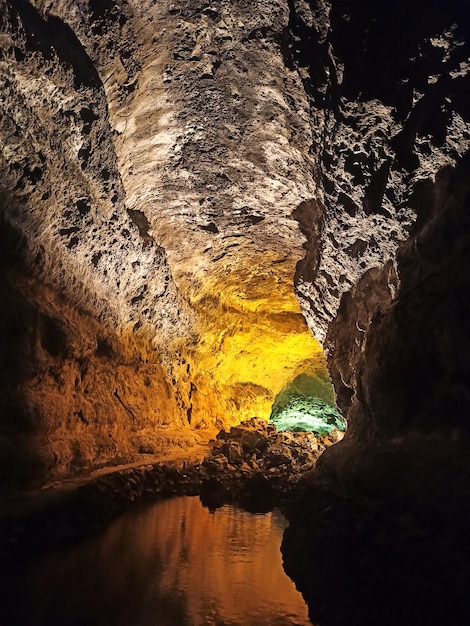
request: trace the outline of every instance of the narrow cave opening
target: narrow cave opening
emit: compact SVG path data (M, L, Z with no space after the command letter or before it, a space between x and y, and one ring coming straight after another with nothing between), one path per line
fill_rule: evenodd
M194 379L191 396L192 418L204 425L204 416L208 414L220 416L219 424L224 428L237 425L256 418L274 425L277 431L304 432L312 433L317 437L325 437L335 432L334 440L340 440L346 429L346 422L336 406L336 396L322 347L307 324L295 294L285 280L285 292L280 299L274 288L261 290L261 295L252 292L262 282L258 275L256 281L237 281L235 294L226 286L220 289L216 298L213 294L210 304L204 299L204 317L207 327L193 354L189 356L193 364ZM262 287L268 286L264 280Z
M300 374L276 396L271 412L270 419L278 431L307 432L312 432L317 436L326 436L337 430L343 434L346 429L346 421L343 417L330 397L325 397L324 387L319 380L319 376L310 376L306 374Z
M302 312L293 287L293 277L296 259L275 263L266 255L252 259L249 265L235 268L229 260L214 273L210 280L207 276L202 288L193 295L191 302L199 318L198 341L190 346L185 355L186 360L191 363L191 380L187 383L191 390L191 427L209 431L215 427L226 429L256 417L265 422L276 424L276 416L297 396L308 397L309 410L303 410L305 416L325 414L325 425L294 425L288 430L308 430L319 434L331 431L330 424L342 431L346 425L336 410L336 397L321 344L317 341ZM286 430L282 424L278 430Z

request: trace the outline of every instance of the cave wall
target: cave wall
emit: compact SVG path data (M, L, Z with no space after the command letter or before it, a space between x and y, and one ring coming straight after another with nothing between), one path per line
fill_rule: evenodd
M1 229L6 248L1 267L4 290L4 399L1 419L5 452L4 481L16 481L10 464L36 467L23 473L39 483L105 464L133 460L212 436L218 428L257 415L268 419L275 396L300 374L316 377L324 399L334 401L323 352L308 328L294 292L294 275L311 237L308 218L298 221L317 195L309 103L297 71L285 64L290 10L287 2L183 3L1 1ZM9 356L20 343L22 358L12 362ZM10 439L24 441L17 455Z
M443 168L436 173L435 182L430 190L431 198L428 218L417 232L401 247L397 258L400 286L396 299L386 309L374 315L358 376L361 382L360 400L375 418L379 430L390 437L416 430L424 432L461 430L469 432L469 394L468 385L469 367L465 355L468 348L468 321L466 311L466 303L470 285L468 276L469 246L468 210L470 197L468 156L453 167Z
M127 346L89 315L65 302L51 289L15 272L1 278L1 317L0 334L3 347L0 362L2 380L0 445L1 451L0 476L4 495L12 489L27 488L63 477L85 472L104 464L116 465L149 455L165 455L171 449L194 444L194 435L185 431L185 422L158 358L135 339Z
M317 138L318 174L322 190L316 208L310 212L310 229L319 247L308 242L306 259L298 265L295 285L310 327L323 340L339 406L348 420L348 431L343 441L322 456L319 474L338 482L349 481L376 494L387 493L391 500L419 503L428 487L436 501L448 489L457 493L456 502L461 502L461 486L448 487L446 480L459 482L466 473L464 451L468 445L468 367L465 357L469 331L465 307L468 291L468 231L469 65L469 6L465 3L394 2L386 5L372 0L357 6L340 1L291 2L289 53L293 67L297 68L309 98ZM444 457L451 468L445 479L438 473Z
M178 337L189 333L191 314L173 281L165 252L153 239L144 215L126 206L103 83L94 64L71 27L57 15L43 16L30 2L19 2L1 4L1 134L2 140L0 216L2 240L2 400L1 417L2 483L7 488L35 486L58 478L83 472L107 463L116 464L167 452L172 448L194 444L196 437L188 428L185 403L190 389L186 361L179 353ZM179 388L171 389L176 376Z
M267 418L274 397L300 374L315 375L326 399L332 399L325 361L317 338L325 348L339 406L349 420L349 433L342 445L390 437L405 429L462 426L465 410L449 409L467 401L464 360L451 357L456 345L463 345L465 273L457 270L465 254L466 192L461 185L470 136L468 130L467 4L380 3L372 0L354 8L346 1L279 0L247 2L88 2L1 0L1 194L4 375L2 425L6 458L14 458L9 436L41 442L43 469L37 475L68 475L74 468L132 459L208 436L219 427L256 414ZM440 399L426 395L429 385L440 389Z
M298 269L297 290L310 327L324 343L340 406L350 420L351 435L397 434L403 426L428 425L460 423L461 417L444 417L450 410L450 396L455 396L454 406L464 401L463 382L466 370L455 351L458 343L466 344L466 323L461 312L466 283L458 267L466 253L468 191L466 179L466 156L469 148L468 55L468 7L459 2L427 5L420 2L364 2L358 8L347 2L291 2L290 47L291 62L298 70L311 103L321 188L322 214L316 220L320 248ZM440 400L432 399L428 389L443 396Z
M324 188L324 222L318 222L322 233L322 247L296 283L310 325L324 341L338 402L349 421L345 438L322 455L315 471L300 484L297 502L287 511L290 524L283 541L284 565L309 604L311 622L329 626L410 623L417 624L466 623L468 616L466 585L468 578L469 457L468 346L469 324L465 310L470 286L468 274L469 234L468 140L469 136L469 3L369 2L355 4L337 0L330 2L292 2L293 63L304 68L304 82L325 143L319 143L319 165ZM355 242L350 236L359 224Z

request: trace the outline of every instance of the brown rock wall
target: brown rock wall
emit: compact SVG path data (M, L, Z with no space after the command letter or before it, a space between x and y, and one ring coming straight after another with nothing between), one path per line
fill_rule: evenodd
M86 313L72 307L52 290L13 273L2 277L1 296L1 340L3 348L0 369L2 380L0 439L1 458L0 479L3 491L47 482L69 475L82 474L97 466L126 462L165 452L170 448L188 445L195 441L194 434L190 432L157 354L147 351L146 344L133 337L119 338Z

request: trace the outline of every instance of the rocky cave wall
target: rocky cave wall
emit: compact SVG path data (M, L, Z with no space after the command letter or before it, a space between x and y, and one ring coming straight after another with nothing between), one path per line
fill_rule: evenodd
M1 0L1 79L2 379L1 422L2 470L7 481L26 484L149 453L160 453L208 436L219 426L259 414L266 418L275 395L301 372L317 377L320 393L333 402L323 355L304 322L324 346L339 405L351 424L346 440L328 454L345 455L348 443L395 435L405 429L462 426L467 402L465 357L453 356L457 346L466 345L464 314L467 197L464 155L468 149L468 48L464 41L469 9L458 0L445 4L363 2L359 8L346 1L168 2Z
M345 438L323 454L314 472L302 482L297 503L288 512L290 524L283 541L284 565L309 605L311 621L326 626L391 624L464 624L468 619L468 603L465 590L468 578L469 448L468 336L469 252L469 36L470 14L468 3L374 2L292 2L293 63L300 65L321 135L319 162L324 191L324 209L317 221L322 243L321 252L311 253L316 271L312 280L312 264L302 268L296 284L310 325L323 338L339 404L349 420ZM370 253L380 247L381 261L369 263Z
M127 210L110 128L108 107L102 83L93 64L71 28L54 15L46 22L29 2L1 3L2 35L2 341L2 403L1 412L2 472L5 482L15 485L38 484L51 477L70 474L103 462L119 462L144 452L162 452L167 446L194 440L184 432L183 401L171 388L168 371L163 370L164 355L151 344L155 336L154 314L158 317L158 328L170 345L177 323L183 334L189 327L190 314L173 282L164 251L158 246L139 221L140 215ZM178 373L184 390L186 365L174 349L170 370Z
M468 6L459 2L441 4L363 2L359 8L341 0L333 2L292 2L290 26L292 64L297 67L311 101L323 205L316 218L321 242L312 259L298 272L297 287L309 325L325 346L340 406L350 419L350 436L358 430L361 437L380 432L395 434L419 424L426 428L441 421L450 427L461 423L466 404L464 387L467 371L458 354L457 344L466 345L466 325L462 309L467 286L462 270L467 252L467 157L469 145L468 54ZM460 404L462 410L450 409Z
M2 371L1 444L4 481L26 485L86 470L101 464L130 461L206 438L219 428L256 414L267 419L276 394L301 373L313 377L319 395L332 404L334 396L321 349L308 329L293 288L294 267L304 255L304 241L294 212L311 206L316 193L309 104L296 69L287 69L283 53L290 12L286 2L235 3L105 2L30 2L17 0L1 2L2 164L1 222L4 246L2 254Z

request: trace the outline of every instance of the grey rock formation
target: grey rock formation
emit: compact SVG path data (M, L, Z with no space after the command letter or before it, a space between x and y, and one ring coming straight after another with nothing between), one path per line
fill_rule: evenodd
M465 623L468 611L464 588L468 575L468 544L461 539L467 536L469 464L468 334L468 317L465 312L469 289L468 173L469 102L468 97L469 11L467 3L363 3L359 6L337 0L327 6L321 3L293 3L298 39L297 61L306 67L306 80L320 119L325 119L322 172L325 192L324 209L315 211L317 228L327 240L324 251L335 249L335 253L316 254L317 278L297 281L311 326L324 332L330 370L339 402L350 423L345 439L322 455L314 475L301 486L298 503L289 511L290 525L282 545L286 566L309 603L312 622L333 626L345 624ZM302 41L314 42L310 48L300 46ZM314 58L325 60L320 69ZM357 224L362 230L351 238Z

